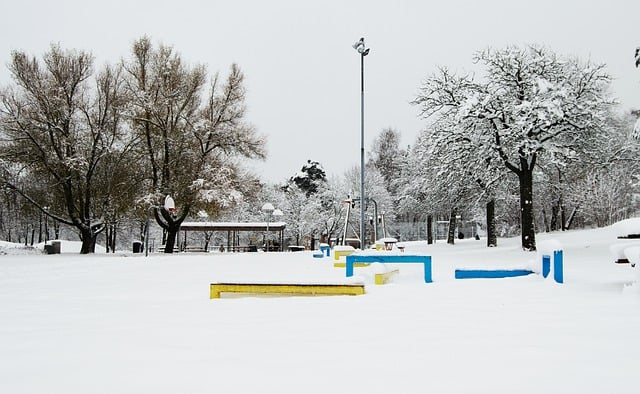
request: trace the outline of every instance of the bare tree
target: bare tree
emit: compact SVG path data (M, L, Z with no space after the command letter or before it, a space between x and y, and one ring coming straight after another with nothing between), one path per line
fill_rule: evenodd
M397 179L400 175L402 158L406 153L400 146L400 132L392 128L384 128L374 141L370 162L375 166L382 175L384 179L386 188L391 194L395 194L397 190Z
M144 168L147 180L140 185L145 194L140 197L146 207L157 207L160 200L169 193L175 199L177 211L172 213L163 208L153 208L155 219L167 232L165 252L172 254L179 226L192 210L201 208L210 211L233 202L241 197L243 173L237 157L265 158L264 141L245 119L245 89L243 85L244 76L237 66L233 65L226 81L222 82L217 75L213 79L209 92L205 93L207 78L205 67L201 65L191 66L185 64L179 55L170 47L162 45L155 49L148 38L144 37L134 43L131 58L124 66L128 74L128 89L133 98L132 124L136 134L143 141L140 147L146 158Z
M123 114L127 98L123 95L121 69L106 66L95 78L95 86L89 84L93 74L93 57L88 52L65 50L54 44L40 61L20 51L13 51L9 70L16 85L3 91L0 112L3 142L0 148L0 157L2 165L2 180L5 186L16 191L50 218L78 229L82 242L81 253L94 253L97 235L105 229L104 213L109 209L114 188L98 187L98 175L107 157L114 157L126 150L126 130L123 126ZM47 193L29 188L32 177L46 184Z

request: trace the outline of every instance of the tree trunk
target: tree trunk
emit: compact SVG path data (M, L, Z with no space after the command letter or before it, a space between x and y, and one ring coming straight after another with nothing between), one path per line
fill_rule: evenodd
M427 218L427 243L429 244L433 244L433 217L432 215L428 215Z
M38 243L41 243L43 240L43 225L42 214L40 214L39 217L39 228Z
M487 232L487 247L497 247L496 219L495 221L495 199L490 199L486 204L486 210Z
M80 228L82 244L80 254L88 254L95 253L95 248L97 236L90 228Z
M457 211L455 208L451 210L448 232L447 243L453 245L455 241L455 235L456 219Z
M527 251L535 251L536 248L534 220L533 203L533 170L528 168L522 168L526 166L521 166L521 170L519 174L520 194L521 222L521 238L522 248Z
M111 253L115 253L116 245L117 227L115 224L112 226L111 243Z
M554 204L552 207L551 216L550 231L555 231L559 229L558 220L558 215L559 207L558 203L554 202Z
M111 250L111 228L108 224L105 230L106 249L106 253L109 253Z
M543 207L542 209L542 214L544 226L546 232L550 232L550 226L546 211Z
M204 249L205 252L208 252L208 249L209 245L213 232L204 232L204 236L205 240Z
M154 209L153 210L156 221L163 229L163 243L165 246L164 253L173 253L179 231L181 224L189 213L189 206L185 205L182 210L182 214L178 217L164 208Z
M563 224L563 227L567 230L569 230L571 226L576 213L579 208L579 206L576 206L571 213L568 220L566 224Z
M177 234L179 230L177 229L173 230L171 229L166 231L166 237L165 248L164 253L173 253L177 236Z

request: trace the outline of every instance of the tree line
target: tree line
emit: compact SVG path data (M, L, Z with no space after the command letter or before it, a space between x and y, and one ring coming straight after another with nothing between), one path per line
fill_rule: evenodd
M245 118L245 90L241 69L233 64L226 78L208 77L204 65L187 65L170 46L154 46L146 36L134 43L129 58L95 72L91 55L54 46L39 60L14 51L9 68L15 83L2 91L0 166L6 207L19 206L30 220L32 235L44 216L77 229L83 242L82 253L93 252L97 235L105 231L108 242L122 223L139 223L141 238L144 233L143 219L148 208L166 232L167 251L172 251L180 222L199 214L223 220L256 220L262 202L270 201L284 212L289 242L300 246L307 239L329 242L357 232L359 214L352 214L353 223L344 223L347 208L367 210L369 243L383 216L389 236L411 239L410 227L426 227L426 238L432 243L434 221L448 221L448 242L454 243L459 217L486 231L488 246L496 246L498 236L519 233L524 250L536 250L535 232L607 225L638 212L638 147L632 131L638 114L621 112L609 91L611 78L603 65L557 54L545 47L537 45L480 50L473 56L482 71L476 74L459 74L444 66L425 78L413 103L426 123L413 144L401 148L401 132L390 127L380 131L367 155L365 203L349 198L360 195L359 167L350 168L340 177L327 178L321 164L310 160L282 185L266 185L242 166L241 158L265 158L265 140ZM160 205L166 194L174 196L179 208L171 213ZM6 217L0 208L0 232Z
M188 65L172 47L164 45L154 46L148 37L142 37L133 44L129 58L96 70L91 53L65 49L55 44L39 59L21 51L13 51L8 68L14 84L3 89L0 96L0 176L4 192L17 194L48 219L76 228L82 241L81 253L94 253L97 236L127 217L143 217L148 208L167 234L165 251L172 252L180 223L193 212L203 207L214 212L230 205L253 184L240 162L240 158L265 158L264 139L246 119L244 76L239 67L233 63L226 79L216 75L209 79L204 65ZM161 205L165 195L172 195L179 204L176 211L170 212Z
M389 128L381 131L368 155L366 195L381 202L389 223L426 223L428 242L433 240L434 219L448 221L448 243L454 243L457 218L463 217L469 222L483 224L488 246L497 246L497 236L519 233L523 250L536 250L536 232L566 230L577 227L600 227L637 214L640 161L636 135L638 111L623 112L610 91L611 76L607 73L605 65L558 54L544 46L530 45L523 47L490 48L476 52L473 59L482 68L478 74L459 74L445 67L426 77L413 102L426 124L414 144L406 148L400 147L400 132ZM355 179L358 169L345 173L346 186L334 183L330 188L359 193L359 187ZM394 235L402 235L402 230L396 226Z

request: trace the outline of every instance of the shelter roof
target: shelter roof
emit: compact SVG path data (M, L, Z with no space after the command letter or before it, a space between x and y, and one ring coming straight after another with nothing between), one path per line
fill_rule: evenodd
M206 222L182 222L180 229L182 231L267 231L267 226L269 231L280 231L284 230L286 226L286 222Z

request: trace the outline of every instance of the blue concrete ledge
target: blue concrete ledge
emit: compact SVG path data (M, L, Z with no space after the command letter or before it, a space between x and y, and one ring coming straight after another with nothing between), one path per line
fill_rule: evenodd
M353 276L354 267L356 263L419 263L424 265L424 279L425 283L431 283L432 281L431 256L423 255L399 254L381 254L363 255L353 254L346 257L346 276L349 277Z
M463 279L486 278L500 278L513 277L524 276L535 273L530 270L521 269L511 270L475 270L455 269L455 279Z

